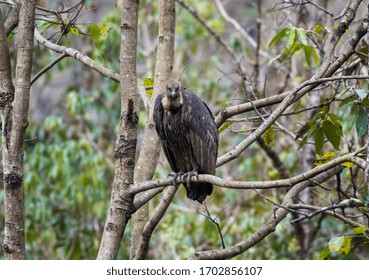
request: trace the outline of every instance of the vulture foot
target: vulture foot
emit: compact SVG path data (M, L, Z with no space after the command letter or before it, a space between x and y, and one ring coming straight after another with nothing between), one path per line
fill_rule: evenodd
M179 185L177 181L177 178L182 176L186 173L180 172L176 173L171 173L167 176L170 177L172 177L172 185L177 188L178 188Z
M198 178L198 174L197 171L192 171L185 173L183 176L184 179L186 179L187 187L190 188L190 185L191 179L194 175L197 179Z

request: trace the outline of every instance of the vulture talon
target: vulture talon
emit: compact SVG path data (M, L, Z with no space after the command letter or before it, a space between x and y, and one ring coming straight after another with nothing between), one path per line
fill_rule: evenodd
M191 179L191 178L195 176L197 178L198 178L198 174L197 171L192 171L185 173L183 177L185 178L183 179L186 179L187 186L188 188L190 187Z
M183 176L184 173L182 172L175 173L175 172L173 173L171 173L167 176L169 177L173 177L172 180L172 185L177 188L178 188L179 184L177 182L177 178Z

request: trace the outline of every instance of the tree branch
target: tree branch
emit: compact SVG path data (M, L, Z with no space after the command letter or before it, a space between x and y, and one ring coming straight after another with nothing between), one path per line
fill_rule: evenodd
M315 208L314 206L314 211L308 214L302 214L301 217L291 220L290 224L295 224L300 222L306 219L310 219L315 216L322 213L328 213L333 216L338 216L340 215L330 210L350 208L366 207L369 207L369 201L365 202L363 202L359 200L354 198L349 198L351 199L346 199L338 203L333 204L329 206L320 208ZM355 223L341 215L340 216L339 219L356 227L361 225L362 224L356 223ZM294 209L299 208L306 208L306 204L304 207L304 205L294 204L294 205L287 206L290 207Z
M356 9L353 12L352 8L355 8L358 1L354 1L351 6L347 9L346 14L340 24L341 28L338 28L329 39L330 43L321 67L310 79L306 81L296 88L287 92L285 97L279 105L265 121L252 133L244 140L230 151L217 159L217 167L222 165L240 156L240 154L269 128L289 106L298 100L313 89L317 87L316 81L319 79L324 78L331 75L342 65L343 61L339 64L332 63L332 58L335 47L339 39L344 33L354 18ZM356 45L362 36L366 35L366 27L363 32L363 25L367 26L367 22L364 21L350 41L351 53L354 51ZM354 42L351 41L355 38ZM335 62L337 62L336 58Z
M120 82L119 76L120 75L97 63L89 57L82 53L77 50L63 46L57 45L43 37L39 30L36 27L35 32L35 37L38 42L47 48L58 53L61 53L71 57L79 61L106 77L116 82Z
M200 174L197 176L191 177L191 182L207 182L224 188L237 189L268 189L290 187L310 179L339 165L345 162L349 162L359 153L364 152L366 147L362 147L356 151L334 159L329 162L316 167L306 172L287 179L283 179L270 181L232 181L220 178L212 175L204 174ZM172 184L172 178L166 179L158 179L136 184L132 187L130 191L133 195L148 190L170 185ZM180 176L177 180L178 183L186 183L186 179Z
M158 46L157 51L154 84L153 95L150 101L150 106L148 112L148 118L145 126L142 145L135 169L135 173L134 182L138 183L152 179L156 168L160 153L161 147L155 128L153 117L153 110L156 97L160 94L165 91L166 84L170 78L173 68L174 52L175 30L175 4L174 0L161 0L159 3L159 19ZM140 237L143 231L145 225L148 221L149 212L148 205L139 210L132 218L132 229L131 242L130 259L135 258L135 254L139 245ZM144 254L147 257L140 256L142 258L147 258L149 251L143 252L141 250L140 254Z
M25 131L28 125L28 114L33 51L34 37L34 23L36 0L20 1L19 22L19 26L17 42L17 58L16 65L14 102L10 92L5 92L6 101L3 105L2 115L3 135L2 139L3 145L2 149L3 155L4 179L5 221L5 232L3 244L4 254L6 259L25 259L24 218L23 160L24 150L23 144ZM1 26L0 37L0 43L1 47L5 52L5 58L0 68L5 70L5 80L7 87L11 87L11 77L6 78L7 72L10 71L10 62L6 61L8 57L8 51L4 44L6 40L4 37L4 28L2 25L2 20L0 15ZM3 100L4 92L1 92L1 99Z
M14 29L18 24L19 20L20 5L20 1L17 1L12 7L11 13L10 14L6 20L4 25L5 27L6 35L9 36L9 35Z
M170 204L174 196L178 189L178 187L170 186L167 190L159 204L155 209L152 216L145 225L140 239L139 246L135 255L135 259L142 259L146 258L149 246L149 242L152 234L154 230L164 215Z
M278 224L286 217L289 212L285 207L281 207L276 210L270 219L250 236L246 239L237 243L234 245L225 249L217 249L205 251L198 252L193 255L188 258L190 259L200 259L204 260L223 259L228 259L238 255L244 252L257 244L270 234L274 232ZM292 204L295 198L300 192L312 183L309 181L305 181L296 185L287 193L282 202L282 206L286 206ZM320 174L316 177L316 181L320 183L324 182L330 178L335 174L340 171L340 167L335 169L332 169L324 173Z
M114 152L115 164L115 171L109 211L107 217L97 259L116 259L124 231L133 211L133 195L129 192L133 182L137 137L138 115L137 97L138 93L137 82L136 59L138 19L138 0L126 0L123 4L121 19L121 38L120 61L120 85L121 115Z

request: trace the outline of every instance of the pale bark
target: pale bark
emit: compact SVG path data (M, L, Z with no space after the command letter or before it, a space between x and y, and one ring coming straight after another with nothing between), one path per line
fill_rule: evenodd
M138 259L142 259L147 258L147 253L149 249L149 244L152 234L154 230L161 220L173 199L178 188L174 186L170 186L166 191L166 192L159 204L155 209L152 216L145 225L142 230L141 235L140 242L139 242L135 258Z
M303 190L310 185L311 185L311 181L305 181L296 185L290 189L284 198L282 204L283 207L279 207L273 214L268 221L264 224L250 236L246 239L228 248L224 249L219 249L197 252L188 259L200 259L204 260L223 259L228 259L233 257L239 255L260 242L269 235L275 231L277 226L290 212L288 208L293 204L297 195ZM314 178L314 182L318 183L322 183L329 179L337 173L341 171L341 167L337 167L326 172L320 174Z
M109 211L108 210L107 218L97 258L100 259L116 259L123 234L127 224L133 211L133 196L128 192L133 182L137 136L138 115L137 100L138 89L137 84L136 59L137 36L138 14L138 0L124 0L123 5L121 19L121 40L120 63L120 81L121 103L121 113L120 122L115 147L115 171Z
M23 159L24 149L23 144L25 131L28 125L28 115L32 61L34 41L34 21L36 0L20 1L19 24L17 42L17 54L15 82L16 86L14 91L10 71L9 51L6 43L5 28L0 17L0 49L2 56L0 60L0 91L3 146L2 145L3 165L3 171L5 210L5 231L3 246L4 254L6 259L25 259L24 220L24 200L23 177Z
M166 83L170 78L173 66L174 45L175 33L175 5L174 0L161 0L159 3L159 22L158 45L156 61L153 96L152 96L148 113L148 119L145 127L142 146L135 170L135 175L134 182L138 183L151 180L154 174L160 153L160 145L157 134L155 130L153 118L153 106L156 98L160 93L164 92ZM140 238L145 225L148 221L149 215L148 203L142 207L133 215L132 220L131 253L131 258L135 258L135 253L139 245ZM142 258L148 258L148 247L146 252L142 253Z
M271 189L291 187L307 180L310 180L316 176L329 170L345 162L355 162L358 160L356 156L366 150L366 147L362 147L354 152L340 156L324 164L318 166L308 171L295 176L284 179L265 181L234 181L207 174L200 174L191 178L191 181L195 182L210 183L220 187L232 189L247 189L251 190L256 189ZM172 182L172 178L164 179L153 180L136 184L129 190L133 195L137 193L153 189L160 188L164 186L169 186ZM186 183L186 180L182 177L178 177L177 182L180 183Z

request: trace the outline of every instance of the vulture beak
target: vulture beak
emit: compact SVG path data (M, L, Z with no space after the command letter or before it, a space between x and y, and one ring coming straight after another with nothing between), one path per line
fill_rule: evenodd
M174 89L173 89L170 94L173 99L175 99L177 97L177 93L179 93Z

